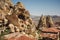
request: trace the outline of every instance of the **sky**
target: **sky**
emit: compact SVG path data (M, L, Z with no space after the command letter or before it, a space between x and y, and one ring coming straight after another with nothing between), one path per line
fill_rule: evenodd
M56 15L60 16L60 0L13 0L11 1L15 4L20 1L21 2L24 4L25 8L29 11L31 15L39 16L44 15Z

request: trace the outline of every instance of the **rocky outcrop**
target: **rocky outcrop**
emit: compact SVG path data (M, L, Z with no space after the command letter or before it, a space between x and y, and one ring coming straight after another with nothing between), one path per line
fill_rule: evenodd
M60 31L58 27L56 27L51 16L41 16L41 17L38 24L37 28L40 32L40 36L42 39L43 40L59 40Z
M46 28L54 27L54 23L51 16L43 16L43 14L40 18L37 28L37 29Z
M16 32L18 33L9 34L4 36L4 39L7 40L36 40L36 38L35 38L31 35L28 36L27 34L20 33Z
M36 31L35 25L31 18L30 19L30 14L28 10L26 10L24 6L21 2L17 2L16 5L13 5L13 3L11 3L11 0L0 0L0 28L3 27L5 27L5 31L6 29L10 29L10 32L14 32L12 33L17 32L25 32L27 34L32 34L33 36L35 33L35 29ZM34 34L33 34L33 33L34 33Z
M5 40L36 40L35 37L36 39L38 35L36 31L35 25L30 16L30 15L29 11L25 9L24 5L20 2L17 2L16 5L13 5L13 3L11 3L11 0L0 0L0 35L4 35L3 36L3 38L0 36L0 38L4 39ZM19 33L16 33L17 32ZM10 35L10 33L11 33L11 34ZM14 35L14 33L15 33L15 34ZM22 36L21 37L21 35L22 35ZM27 35L27 36L26 37L26 35Z
M40 34L40 36L43 38L41 39L47 40L51 40L49 39L54 40L59 40L59 37L60 33L59 35L60 30L57 29L53 27L49 28L42 29L42 30Z
M47 16L46 19L47 19L46 22L48 27L54 27L54 23L52 17L51 16Z

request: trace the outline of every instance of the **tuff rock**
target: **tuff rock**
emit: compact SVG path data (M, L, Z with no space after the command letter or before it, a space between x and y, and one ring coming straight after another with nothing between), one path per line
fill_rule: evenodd
M32 20L30 16L30 15L29 11L25 9L24 5L20 2L17 2L15 6L11 1L12 0L0 0L0 27L5 27L5 29L10 29L10 32L14 32L12 33L17 32L24 32L28 34L30 34L34 33L36 28L35 29L35 25ZM32 31L32 29L33 29L33 30Z

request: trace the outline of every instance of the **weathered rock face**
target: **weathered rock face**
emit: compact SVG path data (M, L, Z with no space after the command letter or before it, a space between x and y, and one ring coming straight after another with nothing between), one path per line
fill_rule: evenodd
M35 25L30 17L30 15L29 11L25 9L24 5L20 2L19 2L15 5L14 6L11 2L11 0L0 0L0 27L10 28L10 32L24 32L28 34L31 34L35 32ZM1 27L1 25L2 25L2 26Z
M44 28L54 27L54 24L52 18L49 16L41 16L41 17L38 24L37 29Z
M47 16L46 19L47 19L46 22L48 27L54 27L54 23L51 16Z
M46 22L46 16L43 16L43 14L40 18L37 28L37 29L41 29L41 27L47 27Z
M10 12L11 8L12 6L13 8L13 5L10 0L0 0L0 11L1 13L0 14L5 15L6 15Z
M26 34L21 33L17 32L18 33L14 33L6 35L4 37L5 40L35 40L37 39L32 36L30 34L29 36Z

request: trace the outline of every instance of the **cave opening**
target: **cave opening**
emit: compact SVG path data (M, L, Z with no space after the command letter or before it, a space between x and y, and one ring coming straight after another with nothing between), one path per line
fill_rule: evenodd
M17 16L19 17L17 18L24 20L25 22L25 16L22 14Z

